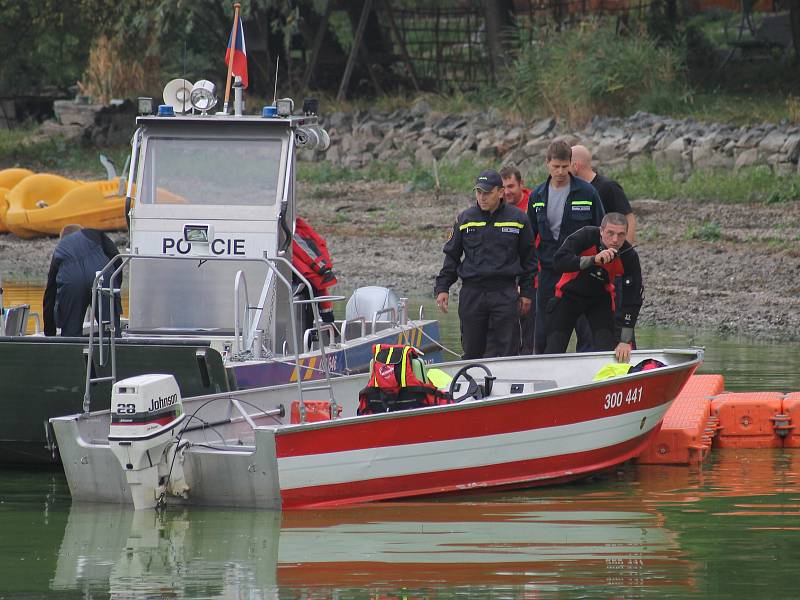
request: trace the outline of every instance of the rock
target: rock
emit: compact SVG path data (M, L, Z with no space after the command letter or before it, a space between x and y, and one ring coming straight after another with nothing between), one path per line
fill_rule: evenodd
M332 113L324 119L327 127L331 128L342 129L349 128L352 121L352 114L339 111Z
M102 105L86 104L81 104L71 100L55 100L53 106L55 115L58 122L63 125L78 125L82 127L87 128L94 124L96 116L102 108Z
M477 148L477 155L481 158L496 158L497 154L497 150L495 145L492 139L487 137L479 141Z
M649 151L655 144L655 140L651 135L643 134L635 134L630 140L627 149L627 154L630 156L635 156Z
M552 131L556 124L555 118L551 117L540 120L528 132L530 137L535 138L541 137L546 135Z
M417 163L425 165L432 165L434 160L434 155L431 150L426 146L420 146L416 151L414 155Z
M47 120L40 125L38 132L43 138L63 137L65 141L72 142L80 140L83 136L85 130L83 126L77 125L63 125L54 120Z
M415 117L424 117L430 114L432 108L429 102L424 98L417 98L412 105L410 111L411 115Z
M742 168L754 165L757 163L759 156L759 150L756 148L750 148L739 153L735 160L734 170L738 171Z
M686 137L680 137L673 141L664 151L664 160L669 164L676 166L683 166L685 158L685 153L688 149L688 143Z
M787 140L786 135L782 132L775 130L766 135L757 146L767 153L775 153L780 152Z
M780 153L785 156L785 160L792 163L797 163L800 158L800 134L790 134L787 138L785 143L780 150Z
M727 156L722 153L717 151L709 144L693 146L691 155L693 168L732 168L734 164L733 158Z
M449 149L453 145L448 141L442 141L437 144L431 147L431 152L433 156L437 160L442 159L445 154Z

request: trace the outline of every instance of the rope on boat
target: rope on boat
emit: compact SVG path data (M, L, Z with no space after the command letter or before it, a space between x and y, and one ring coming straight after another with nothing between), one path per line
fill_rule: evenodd
M444 345L439 341L433 338L425 332L424 328L418 323L410 319L408 321L412 326L416 327L421 331L422 335L434 344L443 350L456 357L460 360L463 356L461 354L454 351ZM410 331L407 330L404 334L408 343L410 344L408 337Z

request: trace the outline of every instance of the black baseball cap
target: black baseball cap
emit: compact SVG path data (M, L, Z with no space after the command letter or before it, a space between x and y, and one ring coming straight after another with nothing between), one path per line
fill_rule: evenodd
M489 192L498 187L503 188L503 183L502 178L498 172L494 170L486 170L481 172L479 176L476 179L474 189L479 189L485 192Z

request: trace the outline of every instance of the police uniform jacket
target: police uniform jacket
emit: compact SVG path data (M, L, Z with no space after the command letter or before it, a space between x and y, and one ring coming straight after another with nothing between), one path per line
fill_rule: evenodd
M474 284L490 288L513 282L518 283L521 297L533 298L532 275L535 264L533 260L533 236L529 220L522 211L502 201L494 213L483 211L477 203L464 211L457 218L450 237L444 246L445 261L435 284L435 293L447 292L452 284L460 277L465 285Z
M555 255L554 270L563 274L556 285L555 297L571 294L586 298L610 295L613 312L615 297L614 290L615 280L619 277L623 286L621 320L618 324L624 329L632 330L636 323L643 299L642 293L643 287L639 257L635 249L626 241L620 249L617 258L609 263L599 266L587 260L585 268L581 270L581 257L593 256L605 248L602 244L599 227L587 226L569 236Z
M547 218L547 208L550 177L531 192L529 200L528 214L535 240L535 259L538 263L538 269L552 269L555 254L566 238L585 226L592 225L599 226L605 213L599 195L592 185L570 174L570 188L565 205L558 239L554 239Z

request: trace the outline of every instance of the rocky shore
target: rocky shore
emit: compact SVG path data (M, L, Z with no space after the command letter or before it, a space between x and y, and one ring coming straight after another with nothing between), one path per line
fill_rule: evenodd
M639 221L637 247L643 266L646 294L640 323L692 327L770 339L800 339L800 202L760 205L702 203L687 200L663 201L641 199L632 202ZM434 279L442 263L441 249L456 214L474 200L467 196L446 195L435 199L430 192L407 192L402 184L348 182L322 185L301 184L298 189L299 211L327 238L343 289L378 283L393 288L402 294L418 298L431 294ZM44 284L55 239L21 240L9 234L0 234L0 272L6 280ZM124 232L111 235L122 248L128 241ZM719 228L703 229L712 220Z
M681 120L640 112L626 118L596 116L583 128L573 128L548 116L533 123L514 122L495 109L457 114L436 113L423 97L408 108L386 111L375 109L353 112L337 112L325 117L326 126L331 134L332 146L326 153L306 154L305 159L325 160L351 168L360 168L374 161L395 163L401 168L413 164L454 163L465 160L502 164L515 163L523 173L529 173L541 165L547 145L557 137L592 148L596 165L611 168L632 162L653 160L680 173L688 173L696 169L737 169L757 165L769 166L777 175L788 175L800 172L798 162L800 155L800 127L788 123L741 126L699 122L690 118Z

